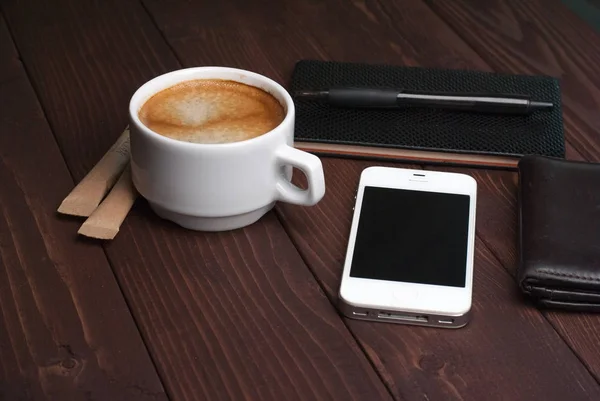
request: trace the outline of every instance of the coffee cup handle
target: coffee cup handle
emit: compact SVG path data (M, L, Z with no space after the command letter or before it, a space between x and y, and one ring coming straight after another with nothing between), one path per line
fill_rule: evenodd
M301 170L306 176L308 183L308 188L304 190L291 183L283 174L277 183L277 190L280 200L299 205L310 206L314 205L321 200L325 193L325 182L322 164L320 159L315 155L302 151L290 146L285 145L279 148L276 154L278 164L282 166L290 165Z

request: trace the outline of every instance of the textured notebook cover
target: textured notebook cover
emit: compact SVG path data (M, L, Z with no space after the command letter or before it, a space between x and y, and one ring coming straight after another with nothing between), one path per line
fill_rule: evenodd
M296 117L295 140L299 142L315 142L447 152L520 157L527 154L533 154L564 158L564 139L559 82L554 77L513 75L463 70L448 70L425 68L302 60L296 64L289 87L291 93L297 90L322 90L334 87L379 87L421 91L471 93L526 94L531 95L533 100L553 102L554 110L547 112L536 112L527 116L497 115L418 108L383 110L337 108L318 101L296 100Z

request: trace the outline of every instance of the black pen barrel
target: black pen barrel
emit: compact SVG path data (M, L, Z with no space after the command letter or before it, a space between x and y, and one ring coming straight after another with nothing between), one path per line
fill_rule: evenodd
M352 108L393 108L424 107L473 112L504 114L528 114L537 110L547 110L553 107L552 103L545 102L531 101L528 96L518 95L494 95L415 93L404 92L393 89L345 88L326 91L309 91L297 93L297 98L306 99L325 100L333 106Z

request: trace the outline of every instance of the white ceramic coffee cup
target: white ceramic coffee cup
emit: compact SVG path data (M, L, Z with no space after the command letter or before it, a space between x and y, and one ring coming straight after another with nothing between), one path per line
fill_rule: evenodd
M156 77L139 88L131 98L129 109L131 140L131 163L133 184L139 193L146 199L157 214L186 228L205 231L219 231L239 228L255 222L272 208L277 201L309 206L316 204L325 194L325 185L322 164L317 156L293 148L295 112L294 104L288 92L276 82L264 76L244 70L222 67L198 67L179 70ZM150 97L160 91L181 82L195 79L220 79L236 81L263 89L275 97L285 108L286 114L282 123L266 134L244 141L221 144L202 144L180 141L163 136L147 128L139 119L139 110ZM308 181L308 187L305 191L290 183L293 166L303 171Z

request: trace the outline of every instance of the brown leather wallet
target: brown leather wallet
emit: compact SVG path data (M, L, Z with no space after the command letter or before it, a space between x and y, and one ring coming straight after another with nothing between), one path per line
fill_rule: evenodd
M542 306L574 310L600 312L600 164L571 161L538 156L524 156L519 163L519 234L520 260L517 279L522 291Z

